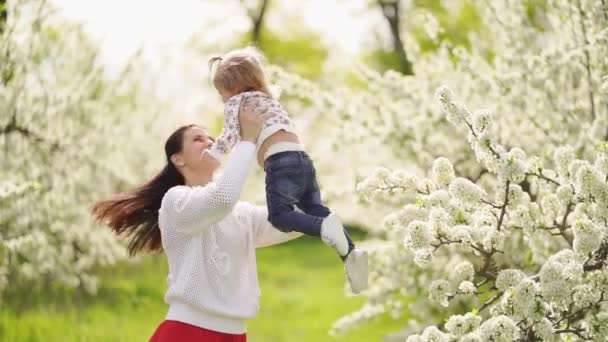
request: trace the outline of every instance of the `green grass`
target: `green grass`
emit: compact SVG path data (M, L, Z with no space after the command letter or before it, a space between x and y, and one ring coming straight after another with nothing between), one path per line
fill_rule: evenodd
M61 289L50 289L38 294L29 294L24 291L16 291L21 294L12 298L0 309L0 341L146 341L164 317L167 307L162 298L166 287L166 263L163 255L146 257L140 264L123 264L103 271L98 295L94 297ZM248 322L248 341L254 342L343 341L381 341L384 334L396 331L406 323L404 318L396 321L384 316L337 338L326 335L333 322L343 315L362 307L364 299L359 297L350 298L343 295L344 277L341 262L329 248L315 239L304 237L289 243L257 250L259 277L262 289L261 309L257 318Z

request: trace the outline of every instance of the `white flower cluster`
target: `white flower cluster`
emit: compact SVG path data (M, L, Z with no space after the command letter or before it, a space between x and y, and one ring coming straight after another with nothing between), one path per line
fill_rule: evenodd
M550 258L542 266L540 270L540 281L543 297L552 302L558 308L565 309L572 301L572 294L574 287L581 282L583 275L583 264L572 250L563 250Z
M448 186L455 178L453 166L447 158L439 158L434 161L432 170L433 178L435 182L439 187L444 188Z
M452 341L452 336L448 334L441 332L436 326L430 326L425 329L421 335L412 335L407 338L406 342L448 342Z
M515 286L521 282L526 276L522 271L515 269L503 269L498 275L495 282L495 285L499 291L504 291Z
M449 193L456 199L468 204L478 203L485 195L485 191L481 187L467 179L463 178L455 178L449 185Z
M429 289L429 299L433 301L438 303L446 308L448 305L448 296L451 296L450 284L448 281L441 279L440 280L436 280L431 283Z
M445 325L445 329L457 337L461 337L470 333L474 332L480 325L483 319L477 315L473 315L472 313L467 313L464 315L454 315L449 318Z
M362 309L342 318L335 323L330 331L330 335L337 335L351 328L356 324L360 324L373 318L378 316L378 315L386 312L384 306L380 305L366 304Z
M579 219L573 226L574 239L573 246L574 251L583 255L587 255L596 251L604 240L606 233L606 228L588 219Z
M533 331L536 336L548 339L555 335L558 318L568 314L568 309L588 309L601 302L602 284L583 280L583 258L592 258L605 242L606 221L592 220L590 216L602 217L599 209L605 200L606 175L603 152L598 153L594 164L572 158L573 150L567 146L557 149L553 155L557 172L543 167L538 158L529 158L523 150L514 147L507 152L499 143L488 144L482 155L497 167L488 171L496 177L493 202L488 202L488 192L468 178L456 177L453 165L445 158L438 158L433 162L431 170L432 178L407 178L411 188L418 184L416 204L408 204L400 211L389 216L393 227L400 221L404 247L414 253L413 262L429 271L442 270L450 274L449 280L436 278L428 283L428 297L433 302L446 307L454 296L477 294L477 286L472 282L475 276L481 276L492 282L500 295L500 299L490 311L494 317L484 321L480 318L476 319L477 326L465 330L461 317L453 316L446 334L431 326L420 335L409 336L412 341L428 339L443 340L457 336L466 341L486 340L507 341L515 340L526 331ZM546 235L560 236L561 242L542 251L549 258L543 263L530 265L538 269L538 276L532 277L517 268L502 268L493 274L485 269L477 269L468 261L440 266L432 264L434 254L445 245L458 244L490 265L493 258L509 265L519 265L526 260L518 257L522 252L521 241L526 237L539 241ZM453 116L458 124L466 124L470 118L458 111L458 105L447 109L455 112ZM454 95L447 87L437 90L437 99L450 102ZM540 252L541 245L530 244L532 255ZM486 115L478 127L490 126ZM530 189L524 189L521 182L528 177ZM563 312L551 319L546 317L556 310ZM385 170L381 175L385 177L393 172ZM571 248L562 249L563 243L569 244ZM459 254L463 250L451 250Z
M503 315L501 315L490 319L484 322L479 328L480 334L484 341L509 342L515 341L520 338L520 331L515 322L508 317Z

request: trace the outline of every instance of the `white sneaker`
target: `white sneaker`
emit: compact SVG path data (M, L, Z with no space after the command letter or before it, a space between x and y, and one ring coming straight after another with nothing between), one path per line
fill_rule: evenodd
M351 290L354 294L358 294L368 287L368 252L357 248L354 248L348 255L345 261L345 269L349 284L350 284Z
M340 256L345 256L348 252L349 247L342 223L339 217L336 214L332 213L324 219L322 223L321 231L321 235L322 241L331 246L337 251Z

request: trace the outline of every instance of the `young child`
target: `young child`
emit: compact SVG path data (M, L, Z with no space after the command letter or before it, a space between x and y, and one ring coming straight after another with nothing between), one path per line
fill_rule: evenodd
M333 213L322 203L313 163L300 142L293 123L288 114L271 94L268 83L262 64L262 56L256 48L250 47L233 51L222 57L214 57L209 62L213 83L225 102L225 120L223 132L208 152L219 161L240 139L238 114L242 102L253 105L260 110L269 110L273 115L264 124L256 145L258 160L265 170L266 196L270 223L282 232L296 231L309 235L319 237L327 244L333 247L345 263L346 274L353 293L359 293L367 287L368 275L368 267L367 252L356 248L337 215ZM294 211L297 206L301 211Z

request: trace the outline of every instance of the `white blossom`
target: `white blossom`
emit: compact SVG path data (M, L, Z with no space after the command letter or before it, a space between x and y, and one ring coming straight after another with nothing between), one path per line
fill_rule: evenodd
M484 341L481 335L477 333L470 333L461 337L458 341L461 342L482 342Z
M516 341L519 337L519 330L517 327L515 322L506 316L501 315L488 320L482 324L480 328L481 334L485 341L508 342Z
M437 327L433 326L428 326L424 331L422 335L422 340L430 342L450 342L451 338L451 336L440 331Z
M441 187L447 187L452 181L455 178L453 166L447 158L438 158L433 162L433 166L432 170L433 174L433 180Z
M589 219L580 219L573 225L574 239L573 243L575 252L585 255L593 252L599 248L604 238L606 227L603 228L597 225Z
M440 280L436 280L431 283L429 289L429 299L440 304L441 305L447 307L448 305L448 297L451 293L450 289L450 285L448 281L442 279Z
M429 226L432 231L438 236L446 236L450 233L448 232L449 228L449 215L446 210L440 208L430 210L429 219Z
M424 179L420 179L417 185L417 190L423 193L430 193L436 190L437 186L433 180L428 178L422 178Z
M454 270L455 278L456 281L462 281L467 280L469 281L473 279L475 273L473 265L469 262L468 261L464 261L456 265L456 266Z
M464 315L454 315L449 318L445 325L445 329L457 337L460 337L467 334L472 332L477 329L480 325L482 321L481 317L475 315L468 313Z
M415 249L419 249L428 247L432 241L432 236L428 225L426 222L415 220L410 223L407 227L406 231L407 231L404 243L407 247Z
M557 188L556 193L558 199L562 205L566 205L572 201L574 194L574 190L571 185L567 184L569 185L562 185Z
M582 265L572 250L563 250L548 259L543 265L540 272L540 280L542 292L544 297L558 307L564 307L571 302L571 294L573 289L581 280L583 273L583 269Z
M414 253L414 263L418 266L422 268L426 267L431 263L433 254L432 255L433 249L429 247L430 248L425 248L417 249Z
M492 116L490 112L486 110L481 110L474 113L473 118L473 128L476 132L481 133L485 132L491 129L493 121Z
M524 180L527 167L524 160L516 157L511 153L503 155L500 164L498 171L501 177L514 183L519 183Z
M500 271L497 277L495 284L499 291L504 291L508 289L508 288L516 286L516 285L527 276L519 270L513 269L505 269Z
M464 202L469 203L476 203L480 201L483 197L485 195L485 191L480 187L469 180L464 178L456 178L450 183L449 188L449 193L454 197Z
M553 336L554 330L553 325L551 321L546 318L543 318L543 319L539 321L534 323L533 328L534 331L536 336L541 339L545 341L550 341L553 339L554 335Z
M557 215L561 206L558 196L555 194L548 194L543 197L541 201L541 205L543 209L543 211L548 217L553 218Z
M586 197L592 195L597 192L599 186L604 183L601 179L600 175L588 164L581 164L575 171L576 176L574 185L577 196L582 197Z
M474 284L470 281L465 281L461 282L458 288L459 291L464 294L472 294L476 292L476 288Z
M556 149L553 155L553 159L556 166L556 170L561 177L568 177L570 164L575 158L574 151L571 146L566 145L560 147Z
M537 282L530 279L525 279L515 286L513 296L513 314L521 319L526 318L537 320L545 316L546 308L540 300L538 296L540 292L540 288Z
M422 196L425 206L430 207L437 207L441 208L446 206L449 203L450 199L449 193L446 190L441 189L433 191L431 194Z

